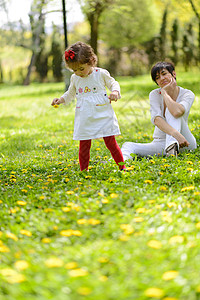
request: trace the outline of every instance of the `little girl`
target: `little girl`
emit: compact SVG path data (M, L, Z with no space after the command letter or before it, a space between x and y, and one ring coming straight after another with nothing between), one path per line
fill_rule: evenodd
M67 104L73 100L76 96L77 101L75 115L73 140L80 140L79 153L79 161L81 171L88 170L90 155L91 139L103 138L106 146L109 150L114 160L121 170L125 169L125 165L119 163L124 162L121 150L116 141L115 136L120 134L118 122L110 102L121 98L120 93L120 87L117 81L113 78L112 78L107 70L95 67L97 63L97 58L92 48L88 45L82 42L77 42L69 47L65 52L64 58L67 68L72 69L74 73L71 77L69 89L59 98L54 98L51 105L58 105L62 103ZM105 86L107 86L111 92L110 96L108 97Z

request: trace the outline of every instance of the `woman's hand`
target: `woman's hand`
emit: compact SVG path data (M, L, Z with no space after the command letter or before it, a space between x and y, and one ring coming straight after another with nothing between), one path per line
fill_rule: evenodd
M163 93L167 92L167 94L173 93L174 90L177 85L177 83L174 77L172 77L170 82L168 84L161 88L161 94L165 94Z
M180 148L187 147L190 145L188 141L186 139L180 132L176 131L177 132L174 132L172 136L178 141L179 145Z

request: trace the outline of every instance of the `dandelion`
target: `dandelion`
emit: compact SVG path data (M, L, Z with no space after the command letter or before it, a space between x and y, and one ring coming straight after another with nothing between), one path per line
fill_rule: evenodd
M20 261L16 261L14 264L15 268L19 270L24 270L28 268L29 267L29 263L27 261L23 260L18 260Z
M144 213L146 210L146 208L137 208L136 211L138 213Z
M93 225L97 225L101 223L99 220L91 218L91 219L88 220L88 224Z
M25 193L27 193L27 190L25 189L20 190Z
M68 269L74 269L78 267L78 266L77 262L70 262L66 264L65 263L65 268Z
M188 161L185 163L192 165L193 165L193 162L192 161Z
M177 205L176 203L172 202L168 202L167 205L169 208L174 207L178 206Z
M67 191L66 193L67 195L71 195L74 194L74 191Z
M51 268L62 267L64 263L62 262L64 261L59 258L55 257L52 257L50 258L45 261L45 265L49 268Z
M2 202L4 201L0 200L0 204L4 203Z
M154 182L151 180L145 180L144 183L151 184Z
M43 243L47 243L46 244L51 242L51 239L49 238L44 238L40 241Z
M106 263L109 262L109 259L105 257L99 257L98 260L98 262L102 263Z
M117 198L119 195L115 193L111 193L110 196L112 199Z
M55 211L51 208L45 208L44 211L46 213L52 212Z
M60 235L65 237L76 236L80 236L83 234L78 230L74 230L71 229L67 230L62 230L60 233Z
M19 205L24 206L28 203L25 201L17 201L18 206Z
M69 271L69 275L72 277L82 277L88 275L88 271L84 269L80 268L76 268L78 269L73 269Z
M184 239L184 237L179 235L176 235L172 237L169 239L169 242L170 244L183 243Z
M158 249L162 248L162 243L160 241L156 240L150 240L150 242L149 240L147 244L148 246L149 247L154 249Z
M195 187L193 186L187 186L189 187L185 187L181 189L181 192L190 191L195 189Z
M92 290L90 288L86 287L79 287L77 291L77 293L83 296L87 296L87 295L91 294Z
M45 198L45 196L40 196L39 198L40 200L44 200Z
M200 222L197 222L199 223L195 223L197 224L195 225L197 229L200 229Z
M146 290L145 290L144 294L145 292L145 296L155 298L162 298L164 295L164 291L162 289L154 287L150 288L149 288Z
M2 246L0 243L0 253L6 253L10 252L10 250L7 246L2 244Z
M106 282L108 279L108 277L104 275L103 275L99 277L99 280L102 282Z
M110 203L109 202L109 200L105 198L100 201L104 204Z
M154 164L155 164L155 161L154 160L150 160L151 163Z
M30 231L26 230L20 230L20 233L23 235L30 237L32 236L32 233Z
M126 241L130 240L130 236L123 234L119 236L119 240L122 241L126 242Z
M194 192L195 197L196 196L200 195L200 192Z
M187 168L188 173L189 172L191 172L195 169L191 168Z
M7 282L12 284L16 283L20 283L25 281L26 279L26 277L24 275L20 274L14 270L10 268L6 268L1 270L0 271L0 272L5 278Z
M178 298L172 297L166 297L161 300L178 300Z
M174 279L178 276L178 272L176 271L175 271L171 270L173 271L168 271L164 273L163 272L162 279L166 281Z
M167 189L168 188L164 186L160 186L160 191L166 191Z
M71 208L67 207L62 207L62 211L64 212L68 212L71 211Z
M14 234L12 233L8 233L7 232L6 237L14 240L14 241L18 241L18 237Z
M137 223L145 221L144 220L144 218L142 217L136 217L132 220Z

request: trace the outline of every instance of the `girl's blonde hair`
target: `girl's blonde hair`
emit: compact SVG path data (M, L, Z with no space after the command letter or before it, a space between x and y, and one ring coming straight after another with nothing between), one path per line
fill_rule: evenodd
M79 41L74 44L73 44L65 50L64 56L64 60L67 67L70 68L74 67L76 65L84 64L88 64L92 66L96 66L97 62L97 57L93 50L91 46L85 43Z

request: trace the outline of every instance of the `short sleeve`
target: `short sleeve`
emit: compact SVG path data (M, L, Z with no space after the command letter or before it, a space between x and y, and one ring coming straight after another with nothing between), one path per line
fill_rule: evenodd
M150 105L151 121L154 125L154 121L157 116L158 116L164 119L163 114L163 110L162 97L160 93L160 89L156 89L156 90L151 91L149 95Z
M74 74L71 77L70 81L70 85L68 89L62 96L62 97L65 101L64 105L65 103L65 105L69 103L73 100L75 99L76 95L76 91Z
M194 101L195 96L193 92L189 90L185 89L184 90L184 91L180 98L181 99L177 102L182 105L183 105L183 106L185 110L185 114L188 114L192 105Z

